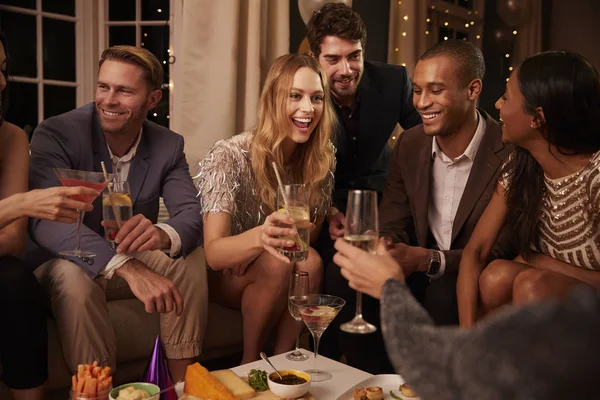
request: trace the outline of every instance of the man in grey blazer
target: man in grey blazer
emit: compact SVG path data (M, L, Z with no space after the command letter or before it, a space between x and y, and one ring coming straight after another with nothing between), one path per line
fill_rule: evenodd
M53 257L34 272L50 295L65 358L71 370L75 371L78 363L97 361L116 367L116 340L111 326L105 299L107 280L114 278L111 286L128 286L132 293L144 303L146 312L161 312L161 333L174 381L183 379L186 366L200 354L207 314L207 289L205 265L201 252L193 252L202 243L202 221L199 204L183 151L184 141L181 136L146 119L147 112L156 106L160 99L163 74L160 62L147 50L129 46L116 46L105 50L101 56L95 102L43 122L35 130L31 144L30 180L32 189L61 185L52 168L102 172L101 162L121 180L129 181L133 206L133 217L123 224L115 240L118 246L114 250L103 237L101 197L94 200L94 211L85 214L81 243L83 249L97 253L94 258L58 257L58 251L75 249L76 226L35 219L30 222L31 238ZM157 224L160 196L163 200L171 217L165 223Z

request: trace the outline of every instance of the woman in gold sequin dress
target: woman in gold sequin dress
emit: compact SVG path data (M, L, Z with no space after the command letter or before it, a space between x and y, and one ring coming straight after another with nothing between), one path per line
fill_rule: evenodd
M588 61L576 54L558 51L549 51L529 57L513 72L506 86L506 91L496 104L503 122L502 132L504 141L516 144L516 149L504 166L501 180L468 245L464 250L459 270L457 289L460 323L464 327L471 327L479 315L489 313L508 303L517 305L543 299L564 296L576 285L589 285L600 289L600 81L598 73ZM520 256L513 260L496 260L483 269L486 260L505 222Z
M289 244L279 236L289 235L291 229L277 226L292 221L283 213L277 212L276 202L278 183L271 163L276 162L284 183L302 183L306 185L312 222L315 226L311 234L311 241L315 240L330 205L333 185L334 150L330 140L334 127L335 117L330 105L327 78L318 63L311 57L303 55L285 55L276 60L268 73L259 104L258 123L255 129L216 143L200 164L200 171L197 177L204 217L204 249L209 268L208 277L210 299L227 307L241 309L243 316L244 346L242 364L256 360L267 338L275 330L274 354L293 349L295 342L295 322L287 311L288 283L293 269L308 271L311 293L319 292L322 279L322 261L314 249L310 247L308 257L305 261L293 263L275 249Z

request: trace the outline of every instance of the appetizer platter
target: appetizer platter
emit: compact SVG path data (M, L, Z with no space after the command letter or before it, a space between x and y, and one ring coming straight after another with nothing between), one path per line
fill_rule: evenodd
M270 374L258 369L251 370L246 377L240 377L230 370L209 371L198 363L188 366L185 381L177 384L176 389L179 400L193 400L209 398L213 400L251 400L255 399L272 400L287 398L286 393L298 394L290 398L306 400L316 400L308 391L310 385L310 376L300 371L286 370L279 371L284 378L282 383L274 374Z
M401 376L393 374L384 374L380 375L375 375L357 384L338 397L337 400L419 400L411 387L407 385Z

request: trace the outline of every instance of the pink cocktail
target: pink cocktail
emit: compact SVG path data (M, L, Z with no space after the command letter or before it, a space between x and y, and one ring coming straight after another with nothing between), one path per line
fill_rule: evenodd
M112 178L112 174L105 174L100 172L82 171L67 169L53 168L63 186L72 187L85 187L95 189L98 193L102 192ZM67 256L74 256L80 258L91 258L96 256L94 252L80 250L81 227L85 211L79 210L79 216L76 237L77 244L75 250L64 250L59 252L60 255ZM91 204L97 196L83 195L75 195L71 197L75 200Z

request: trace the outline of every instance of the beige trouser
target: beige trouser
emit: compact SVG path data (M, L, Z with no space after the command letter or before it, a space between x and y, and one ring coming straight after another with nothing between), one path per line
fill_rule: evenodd
M53 312L65 359L71 371L76 372L78 363L90 363L95 359L102 365L116 366L116 339L110 320L106 300L106 290L130 290L123 279L114 276L109 285L103 276L92 281L78 265L63 259L53 259L40 266L35 272L37 278L50 295ZM135 258L146 264L149 268L173 281L184 299L184 308L181 316L177 317L174 312L160 315L160 328L167 358L175 359L191 358L200 355L207 319L208 291L204 254L202 249L197 249L186 258L172 259L160 251L135 253Z

